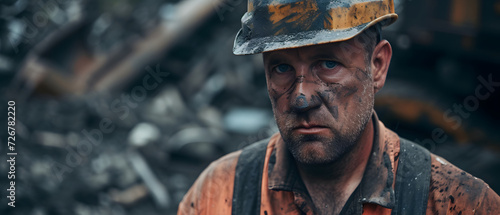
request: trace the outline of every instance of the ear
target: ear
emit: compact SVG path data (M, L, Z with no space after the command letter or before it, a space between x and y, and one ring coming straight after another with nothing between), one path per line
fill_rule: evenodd
M374 86L374 93L378 92L384 86L390 63L392 56L392 48L390 44L387 40L383 40L378 43L374 49L370 63L372 70L372 75Z

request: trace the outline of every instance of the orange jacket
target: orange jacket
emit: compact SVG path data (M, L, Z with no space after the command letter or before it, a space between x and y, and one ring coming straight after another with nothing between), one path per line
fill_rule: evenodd
M500 214L500 198L487 184L458 168L437 155L431 154L431 179L426 214ZM267 146L266 155L262 177L261 198L261 214L313 214L314 208L297 172L294 171L293 162L288 162L286 148L278 132L272 136ZM362 180L359 186L361 191L355 192L362 197L364 202L358 212L365 215L376 214L391 214L391 209L394 204L394 188L400 147L399 137L392 131L386 128L374 115L375 140L372 155L369 160ZM214 214L218 215L231 214L235 170L241 150L227 155L214 162L204 170L179 205L178 214ZM388 160L383 154L388 155Z

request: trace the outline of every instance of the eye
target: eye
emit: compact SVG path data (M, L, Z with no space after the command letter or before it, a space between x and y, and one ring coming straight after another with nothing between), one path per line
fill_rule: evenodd
M321 63L321 67L325 69L331 69L335 68L338 64L337 62L333 61L322 61Z
M284 73L289 71L290 69L291 71L291 66L286 64L281 64L279 65L274 68L275 72L280 73Z

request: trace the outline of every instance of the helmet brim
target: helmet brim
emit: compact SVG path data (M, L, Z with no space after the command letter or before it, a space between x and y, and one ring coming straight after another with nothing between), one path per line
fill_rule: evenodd
M247 41L242 34L242 30L239 31L234 41L233 52L236 55L247 55L286 49L297 48L307 46L323 44L335 42L339 42L348 40L356 36L368 28L380 22L384 26L390 25L396 21L398 17L394 12L380 17L368 23L365 23L351 28L336 30L324 30L308 31L291 34L253 38Z

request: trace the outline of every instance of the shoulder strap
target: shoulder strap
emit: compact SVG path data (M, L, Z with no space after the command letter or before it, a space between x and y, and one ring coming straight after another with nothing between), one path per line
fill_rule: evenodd
M399 138L401 144L398 167L395 186L395 207L392 212L392 215L425 215L427 207L428 196L430 183L431 169L431 165L430 152L426 149L417 144L403 138Z
M271 138L267 138L267 139L254 143L244 148L238 159L238 162L236 167L232 203L232 214L234 215L257 214L261 213L260 212L262 175L266 151L267 146Z

